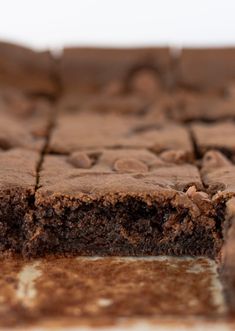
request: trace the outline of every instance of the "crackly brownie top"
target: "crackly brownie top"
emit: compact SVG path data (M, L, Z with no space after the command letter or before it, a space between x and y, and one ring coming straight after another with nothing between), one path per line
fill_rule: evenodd
M36 182L36 168L39 161L39 153L32 151L24 149L18 148L20 149L12 149L8 151L0 151L0 190L6 190L10 188L16 189L19 188L24 188L30 191L34 189ZM2 196L7 199L7 195Z
M76 48L66 48L63 53L60 65L60 75L63 87L68 91L72 91L77 90L77 93L104 93L102 92L112 93L123 89L126 90L138 88L138 86L147 84L151 87L157 87L162 84L165 84L165 73L169 68L171 61L169 49L165 48L149 49L110 49Z
M123 147L130 148L148 148L158 153L169 150L181 151L185 154L185 158L192 157L193 151L188 132L184 127L171 123L159 124L155 124L151 122L146 122L142 119L131 117L123 117L113 114L107 114L102 116L98 114L81 113L83 114L62 115L58 117L50 142L49 150L61 154L89 148L102 148L100 147L117 148Z
M211 150L206 153L202 161L202 165L201 172L203 181L207 187L208 191L214 195L214 199L222 200L230 197L235 196L235 164L230 161L225 155L220 152L215 150Z
M20 89L14 88L10 88L0 88L0 115L5 114L3 113L13 116L17 117L19 121L19 119L26 119L38 117L48 116L50 103L47 98L39 97L35 97L31 96L24 92Z
M211 49L207 49L183 49L179 59L178 66L178 82L184 86L190 87L202 90L205 89L224 89L229 82L234 81L235 77L235 50L231 48Z
M192 125L192 131L194 135L196 144L200 153L202 154L207 151L211 149L218 149L226 154L230 157L234 159L235 155L235 123L231 121L224 121L226 122L210 123L211 124L203 123L197 123Z
M178 198L178 203L188 194L184 193L182 197L179 192L188 191L189 196L196 196L196 190L201 190L202 186L200 175L196 167L187 163L179 164L165 161L163 157L158 157L154 154L144 149L138 150L128 150L124 149L116 150L111 150L103 149L101 150L77 151L67 156L46 155L40 176L40 187L37 193L40 196L58 196L63 195L72 199L74 197L82 199L97 199L103 196L105 200L113 199L116 194L120 196L133 195L145 198L148 200L148 196L155 196L156 199L174 199L177 191L179 195ZM207 199L206 194L202 193L201 199Z
M50 104L46 99L30 97L16 89L0 89L0 149L4 149L4 150L15 147L22 147L36 149L40 148L43 143L43 139L46 135L52 110Z
M53 77L54 66L52 58L48 52L37 52L27 48L21 46L10 44L11 43L0 42L0 87L14 87L22 89L24 91L35 93L41 93L54 94L57 88Z

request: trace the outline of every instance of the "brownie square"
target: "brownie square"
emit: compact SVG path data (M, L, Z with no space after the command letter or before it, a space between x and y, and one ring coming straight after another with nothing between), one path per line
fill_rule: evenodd
M215 150L210 150L212 151L207 152L204 157L202 163L201 171L202 179L208 190L212 196L214 202L223 204L228 200L235 195L235 166L225 155L220 152Z
M179 152L185 160L193 158L193 149L188 131L182 126L171 123L156 123L145 121L143 118L119 116L115 114L105 114L101 116L100 114L90 113L82 112L84 113L65 114L61 114L57 119L54 130L52 133L50 143L48 147L49 152L61 154L67 154L79 150L94 148L100 148L104 147L117 149L122 147L139 149L146 148L157 153L161 153L169 151Z
M121 49L68 48L63 51L60 66L60 75L63 88L67 92L76 92L80 94L103 93L116 93L123 89L128 90L133 82L136 87L150 82L150 85L167 84L167 76L171 63L171 58L169 48Z
M216 212L217 222L217 228L220 228L223 239L223 247L218 256L219 258L219 264L221 279L222 279L226 298L229 304L229 309L233 314L235 311L235 254L235 201L235 165L225 155L218 151L214 150L206 153L203 159L201 172L203 181L208 189L208 194L209 192Z
M235 124L231 121L220 121L222 122L206 124L208 123L196 123L192 125L192 132L194 136L197 149L200 155L202 155L206 152L212 149L216 149L222 152L235 161Z
M34 196L37 177L36 171L40 157L39 153L30 150L22 149L13 149L6 151L0 151L0 252L8 252L21 253L25 238L25 224L29 221L32 216L30 210L33 209Z
M201 90L215 89L222 90L226 88L230 83L234 81L235 75L235 50L232 48L208 48L198 49L183 49L178 62L178 82L180 85Z
M59 113L76 113L85 111L88 112L95 112L100 114L113 113L124 115L130 115L141 116L145 115L148 111L150 103L149 101L137 95L132 95L128 94L122 95L106 95L100 94L96 95L82 96L75 94L67 94L62 95L58 102L57 106Z
M48 51L38 52L32 50L25 47L20 46L4 42L0 42L0 88L4 87L17 88L30 93L37 94L41 94L54 95L57 91L57 83L55 79L55 63Z
M195 166L186 163L178 164L169 162L144 149L109 149L78 151L70 155L46 155L40 174L39 188L35 196L35 212L36 222L29 224L27 241L24 250L24 254L40 256L46 254L64 253L84 255L156 255L160 254L187 255L207 255L214 258L221 246L221 240L217 232L213 207L207 195L202 191L203 187L198 170Z
M7 150L14 147L21 147L39 150L43 148L53 114L51 103L46 98L38 97L31 97L22 92L17 89L0 89L0 149Z
M224 230L224 235L225 241L222 252L221 276L223 283L224 288L227 301L229 304L229 310L233 315L235 312L235 198L233 197L227 202L226 207L226 226Z
M208 123L228 119L235 120L235 95L233 91L228 92L224 95L212 93L202 93L185 90L174 91L174 93L168 97L168 102L165 107L166 111L166 117L174 121L183 123L187 123L195 121L202 121ZM158 108L156 111L159 112ZM155 106L158 107L158 104Z

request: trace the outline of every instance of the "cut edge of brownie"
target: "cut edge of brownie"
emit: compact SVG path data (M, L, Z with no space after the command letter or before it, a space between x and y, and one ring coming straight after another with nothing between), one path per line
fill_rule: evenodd
M220 276L222 281L225 295L227 301L229 305L230 312L233 314L235 313L235 197L233 197L227 201L226 206L226 210L225 221L223 231L224 242L221 254L222 258L221 264L219 267Z
M196 190L194 186L185 193L168 191L141 193L114 193L92 197L86 194L74 196L52 194L38 191L36 195L36 207L35 218L32 223L28 223L27 238L23 253L26 256L41 256L52 253L66 254L93 255L159 255L163 254L170 255L190 255L194 256L206 255L212 258L216 257L221 247L222 239L217 230L213 210L198 192L190 196L192 190ZM205 213L201 215L198 206L204 204Z
M76 156L76 163L70 156L52 155L47 155L40 173L41 181L35 193L34 212L29 214L29 220L25 226L25 240L22 250L24 257L35 257L49 254L88 255L190 255L194 256L205 255L211 258L220 259L220 253L223 242L223 235L222 231L225 214L225 201L230 197L222 195L215 201L213 195L209 196L193 169L197 169L189 164L176 165L169 163L159 162L158 157L148 151L124 150L124 156L120 150L113 160L114 155L117 151L106 150L100 153L99 159L94 163L89 163L88 154L79 152ZM134 173L126 173L126 165L133 167ZM175 178L170 186L168 182L171 173ZM182 174L186 176L184 181L179 185ZM146 162L152 164L149 171ZM53 168L57 169L56 174L51 172ZM126 159L125 151L128 156L133 158ZM152 162L156 159L157 163ZM142 179L144 184L141 186Z
M39 153L35 151L18 148L17 148L6 151L1 151L0 154L0 231L0 249L1 253L16 253L20 254L25 240L24 233L24 228L27 223L28 214L34 207L35 188L36 176L36 169L39 158Z
M26 222L26 214L28 214L29 206L31 205L34 198L34 188L23 189L22 187L17 187L9 187L0 191L0 203L1 207L0 228L0 249L1 253L16 253L21 254L25 239L23 230Z

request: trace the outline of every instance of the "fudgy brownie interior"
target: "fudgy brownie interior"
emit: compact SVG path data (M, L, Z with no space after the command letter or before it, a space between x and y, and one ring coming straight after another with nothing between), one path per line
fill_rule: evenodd
M19 148L14 148L8 151L0 151L0 249L2 253L7 252L13 252L21 254L25 240L24 229L27 222L27 219L30 215L30 210L32 207L35 191L36 175L37 165L41 156L38 152Z

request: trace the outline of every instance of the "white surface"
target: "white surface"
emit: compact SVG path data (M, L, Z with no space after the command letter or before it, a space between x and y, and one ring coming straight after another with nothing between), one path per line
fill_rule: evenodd
M39 48L59 48L65 45L122 45L126 46L137 45L165 44L178 45L235 45L235 0L199 0L195 1L183 0L87 0L43 0L39 1L25 0L0 0L0 39L8 40Z

